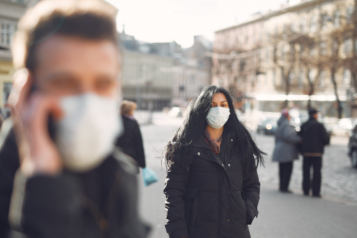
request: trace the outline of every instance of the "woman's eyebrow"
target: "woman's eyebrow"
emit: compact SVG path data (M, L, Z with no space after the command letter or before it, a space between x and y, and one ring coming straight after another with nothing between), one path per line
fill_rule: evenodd
M226 102L228 101L221 101L221 103Z

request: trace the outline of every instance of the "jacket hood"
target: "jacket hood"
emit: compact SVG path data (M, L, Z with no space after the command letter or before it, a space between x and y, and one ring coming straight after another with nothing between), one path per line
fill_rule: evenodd
M279 119L277 123L278 126L280 126L285 123L288 122L287 118L286 117L282 115Z

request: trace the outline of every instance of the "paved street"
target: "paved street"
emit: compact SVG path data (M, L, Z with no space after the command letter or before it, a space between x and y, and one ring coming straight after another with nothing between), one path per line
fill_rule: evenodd
M357 217L357 170L352 169L346 153L346 146L347 140L343 138L333 138L332 145L326 148L326 154L324 158L322 194L324 198L320 199L307 198L301 195L301 159L294 164L294 171L291 183L291 187L296 194L287 195L277 192L277 164L271 162L271 155L274 145L274 136L254 135L258 143L267 154L265 167L259 168L259 174L262 184L261 201L259 205L259 217L250 228L252 237L276 238L287 237L291 238L312 237L347 237L356 237L357 231L356 221ZM181 119L170 119L162 114L153 114L153 125L145 125L141 127L144 139L148 166L156 171L160 179L160 182L145 188L140 180L140 208L143 218L151 223L153 227L151 238L161 238L168 237L164 227L165 219L163 186L166 174L164 166L161 162L160 155L163 147L169 140L182 121Z

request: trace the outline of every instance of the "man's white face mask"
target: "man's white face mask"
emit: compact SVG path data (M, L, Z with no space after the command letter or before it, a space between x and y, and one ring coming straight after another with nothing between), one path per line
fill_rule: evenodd
M214 108L210 108L208 114L206 118L206 120L209 126L215 129L219 129L223 127L229 118L230 114L230 110L229 108L215 107Z
M60 102L60 106L64 112L64 117L56 123L57 128L56 132L55 141L64 164L64 167L70 170L78 172L84 172L92 169L99 165L113 150L115 140L119 135L123 133L123 127L120 115L119 117L117 102L115 98L104 97L93 93L81 94L83 95L70 96L62 98Z

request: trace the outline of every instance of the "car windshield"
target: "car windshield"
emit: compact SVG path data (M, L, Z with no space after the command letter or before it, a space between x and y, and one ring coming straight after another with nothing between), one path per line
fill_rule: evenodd
M263 122L266 124L276 124L276 121L278 121L274 118L268 118Z

